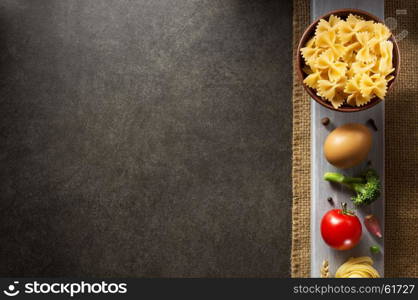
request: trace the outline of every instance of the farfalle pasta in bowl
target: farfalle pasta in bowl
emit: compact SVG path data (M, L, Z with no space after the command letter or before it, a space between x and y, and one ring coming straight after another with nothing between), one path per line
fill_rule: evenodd
M371 107L383 100L392 86L399 71L399 50L395 39L387 26L375 16L363 11L352 9L344 9L331 12L320 18L309 26L303 35L298 47L297 62L297 71L304 86L313 99L330 109L347 112L363 110Z

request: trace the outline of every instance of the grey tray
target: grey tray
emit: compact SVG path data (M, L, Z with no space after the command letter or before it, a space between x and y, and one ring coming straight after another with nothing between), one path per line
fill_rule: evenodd
M363 225L363 236L361 242L354 249L346 251L333 250L323 242L320 232L320 220L327 211L333 208L326 200L330 195L337 206L340 202L347 202L351 208L350 194L347 190L331 185L322 179L324 173L328 171L340 171L327 162L323 154L323 144L326 137L334 127L351 122L366 123L368 119L373 118L379 131L373 131L373 145L368 158L372 163L373 167L378 171L384 188L384 101L370 109L361 112L347 113L336 112L323 107L312 100L311 113L311 152L311 185L311 260L311 277L319 277L323 259L329 260L331 275L335 274L336 269L350 257L371 256L374 261L374 266L383 277L384 273L384 239L377 239L370 235ZM384 15L384 0L378 0L358 1L352 0L311 0L311 18L314 19L333 10L343 8L355 8L367 11L383 19ZM384 190L381 197L369 207L356 211L362 222L364 214L372 213L378 217L384 228ZM354 175L365 168L365 164L343 172L350 175ZM373 256L370 251L370 245L379 245L381 253ZM329 117L332 123L325 128L320 122L323 117Z

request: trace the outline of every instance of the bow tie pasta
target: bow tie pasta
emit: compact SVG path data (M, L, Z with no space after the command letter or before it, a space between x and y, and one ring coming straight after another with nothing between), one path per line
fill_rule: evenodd
M316 90L317 94L331 103L335 109L345 104L352 106L361 106L366 104L376 97L383 100L386 94L388 82L394 78L391 74L395 71L392 64L393 52L393 44L388 40L391 35L390 30L383 24L364 20L358 16L350 14L345 20L333 15L327 20L321 19L316 27L315 34L300 51L305 62L303 70L307 75L304 80L305 85Z

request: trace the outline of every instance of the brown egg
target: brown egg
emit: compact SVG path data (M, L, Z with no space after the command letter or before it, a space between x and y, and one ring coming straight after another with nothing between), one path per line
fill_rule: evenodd
M371 148L372 142L372 135L369 129L364 125L356 123L350 123L342 126L338 127L331 132L326 139L324 145L324 153L327 160L333 165L339 168L346 169L357 165L367 158L367 156Z

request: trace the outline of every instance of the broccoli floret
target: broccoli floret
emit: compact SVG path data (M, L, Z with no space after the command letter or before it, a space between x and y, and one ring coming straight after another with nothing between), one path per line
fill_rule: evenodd
M334 173L328 172L324 174L324 179L328 181L342 184L348 187L357 193L356 195L351 198L351 199L356 206L361 206L368 205L375 201L380 195L380 181L378 175L376 171L372 169L368 169L362 173L359 177L349 177L339 173Z

